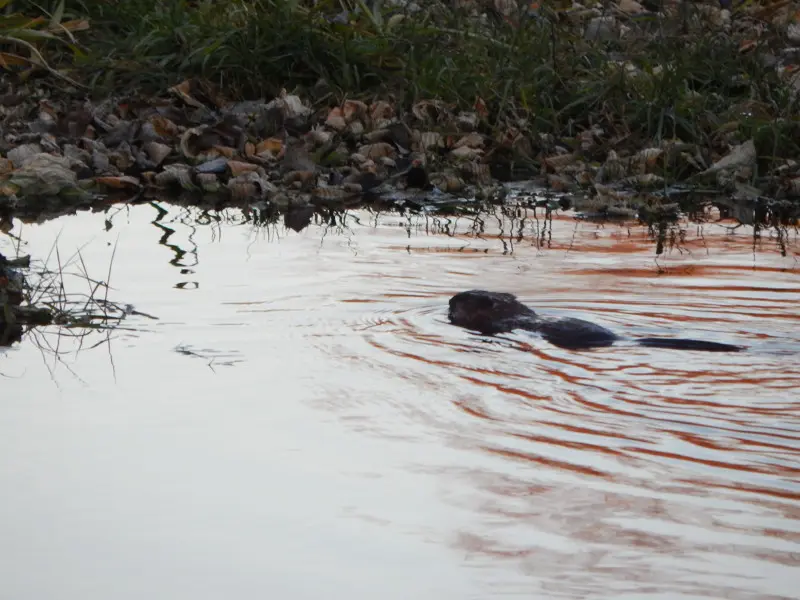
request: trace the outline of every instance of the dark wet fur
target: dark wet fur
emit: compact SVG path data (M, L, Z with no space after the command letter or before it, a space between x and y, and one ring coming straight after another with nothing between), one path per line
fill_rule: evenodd
M518 329L540 333L547 341L557 346L570 349L585 349L609 346L622 338L606 328L584 320L572 318L542 319L531 309L517 300L513 294L480 290L471 290L458 293L450 299L448 317L453 324L488 335L503 333ZM737 352L743 350L742 346L708 341L678 338L656 338L649 337L632 340L637 344L648 347L715 352Z

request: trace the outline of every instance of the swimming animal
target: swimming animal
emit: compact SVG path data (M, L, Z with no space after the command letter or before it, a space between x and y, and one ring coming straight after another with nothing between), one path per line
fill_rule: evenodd
M559 318L541 317L533 310L519 301L514 294L481 290L470 290L456 294L450 299L448 317L452 324L488 335L493 335L518 330L536 332L553 345L569 349L586 349L610 346L616 342L626 339L606 328L588 321L571 317ZM643 337L631 339L638 345L659 348L716 352L737 352L743 350L743 346L710 341L680 338Z

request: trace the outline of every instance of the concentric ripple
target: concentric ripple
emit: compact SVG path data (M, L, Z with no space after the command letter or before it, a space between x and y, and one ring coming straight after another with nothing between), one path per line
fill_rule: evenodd
M711 261L675 257L665 273L643 265L650 259L638 244L625 243L616 253L606 240L598 240L596 255L588 242L574 258L561 252L517 249L513 259L443 252L441 272L431 278L402 281L403 294L377 289L358 302L349 325L365 344L349 343L350 355L384 370L382 377L417 381L421 389L435 387L449 407L414 406L417 420L439 428L450 445L473 452L473 465L448 472L473 495L454 494L451 501L476 511L476 524L453 541L478 560L507 560L541 579L549 597L582 597L590 589L604 588L610 598L630 593L640 597L791 598L800 548L800 308L800 273L769 266L784 259L767 255L765 269L738 264L746 251L727 240ZM627 337L667 335L745 344L748 351L730 355L643 348L630 342L587 352L564 351L522 331L489 339L448 325L445 312L449 295L471 287L510 291L544 314L577 316L600 322ZM614 255L613 268L606 268L607 256Z

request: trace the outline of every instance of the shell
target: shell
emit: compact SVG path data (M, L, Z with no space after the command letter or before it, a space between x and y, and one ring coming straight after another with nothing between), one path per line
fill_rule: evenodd
M227 186L233 197L239 200L248 200L254 198L261 200L265 199L269 194L273 194L278 190L267 179L257 172L253 171L232 178L228 181Z
M664 179L656 174L650 173L641 173L629 177L623 180L628 184L643 187L653 187L662 186L664 183Z
M280 92L279 97L274 99L266 105L266 111L275 108L279 108L283 116L288 119L305 116L312 112L311 108L305 106L300 98L295 95L288 95L285 89Z
M418 102L412 106L412 113L420 122L427 124L436 124L441 121L445 114L445 107L443 102L436 100L425 100Z
M442 135L437 132L422 132L419 138L420 146L423 151L441 147L444 147L444 141Z
M453 146L455 148L453 149L465 147L474 148L479 148L483 147L485 141L483 136L477 133L471 133L464 136L457 140Z
M231 195L232 200L240 202L261 199L261 191L256 182L250 181L241 181L234 179L228 182L227 187Z
M556 174L548 174L547 179L548 187L553 191L560 192L564 192L569 190L571 186L569 180L566 178Z
M463 146L452 149L450 153L451 156L459 160L472 160L482 155L483 151L480 149L473 148L466 146Z
M227 170L228 160L223 157L219 157L201 164L194 168L197 173L212 173L219 174L223 173Z
M281 151L284 145L282 139L272 137L261 141L255 145L251 154L252 155L276 157Z
M321 146L331 141L333 134L319 126L315 126L309 133L308 135L314 145Z
M194 147L194 143L203 133L209 129L208 125L203 125L198 127L187 129L181 136L179 144L179 148L183 156L187 158L193 159L197 157L201 149Z
M222 188L217 175L213 173L200 173L196 175L196 182L202 190L207 193L216 193Z
M394 148L391 144L384 142L378 142L380 143L369 144L359 147L358 153L362 155L367 159L377 160L384 157L394 157L396 153Z
M237 149L226 146L214 145L210 150L209 155L213 154L225 157L229 159L233 158L237 153Z
M245 173L253 172L258 170L259 166L252 163L240 161L231 160L227 162L227 166L230 171L232 177L236 177Z
M166 166L165 170L155 175L154 182L158 187L164 188L176 185L185 190L194 190L195 186L192 181L191 173L191 169L188 165L178 164Z
M465 188L466 184L463 179L455 175L448 173L438 173L430 176L430 182L440 190L443 192L453 193L457 193L461 191Z
M459 129L466 131L472 131L476 129L481 121L476 112L460 112L456 118L456 124Z
M169 119L159 115L149 118L149 123L157 135L163 138L172 138L177 137L180 133L180 128L173 122Z
M152 162L157 166L161 165L161 164L172 151L172 148L159 142L151 141L144 144L143 148Z
M296 170L288 172L283 178L282 181L285 185L289 185L300 189L307 188L314 183L315 177L315 171L300 171Z
M346 128L346 132L353 136L357 138L361 136L365 130L365 125L361 120L357 119L352 121L348 124Z
M133 165L136 161L130 146L127 142L123 142L112 152L108 154L109 161L120 170L124 172Z
M26 160L42 152L42 149L39 144L31 143L23 144L12 149L7 152L7 157L13 164L17 168L21 167Z
M490 167L488 164L471 162L461 165L460 171L463 175L475 182L484 184L490 182L492 178L491 177Z
M394 109L391 104L385 101L379 101L372 104L369 109L370 120L373 127L382 127L389 123L394 118Z
M354 197L354 193L338 187L316 187L311 192L311 201L317 203L336 203Z
M334 107L329 113L324 124L333 130L341 132L348 126L342 110L340 107Z
M543 158L545 165L551 170L557 173L563 171L568 166L576 162L576 157L570 153L563 154L558 154Z
M368 113L368 108L365 103L357 100L346 100L342 107L342 114L346 122L349 123L356 119L362 119L366 117Z
M653 147L655 148L646 148L640 151L633 156L633 160L644 169L652 168L656 163L658 159L664 152L663 148Z
M98 177L94 178L95 183L108 187L117 189L132 188L139 189L141 186L139 179L129 176L120 176L118 177Z
M368 143L374 143L384 141L390 138L391 133L389 129L383 128L375 129L375 130L364 133L362 137L363 140Z

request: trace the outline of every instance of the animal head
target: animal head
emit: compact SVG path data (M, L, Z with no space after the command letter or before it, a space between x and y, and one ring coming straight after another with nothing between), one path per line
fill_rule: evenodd
M456 294L450 299L448 316L451 323L463 327L486 334L502 333L517 327L513 322L514 318L535 316L535 312L517 300L513 294L480 290L471 290Z

